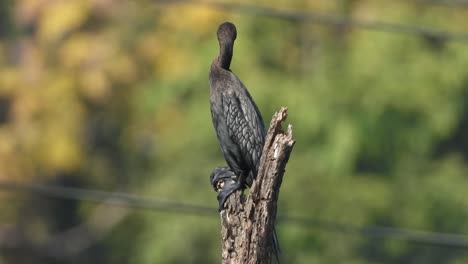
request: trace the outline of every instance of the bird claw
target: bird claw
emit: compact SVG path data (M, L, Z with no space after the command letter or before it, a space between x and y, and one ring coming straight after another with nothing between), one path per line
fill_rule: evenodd
M210 181L215 191L218 192L217 198L219 205L219 210L221 211L227 199L231 194L237 190L239 190L242 186L238 181L238 179L234 172L230 168L226 167L216 167L213 171L210 176Z
M230 181L237 181L237 177L233 171L228 167L215 167L213 171L210 176L210 181L215 191L219 191L224 188L224 185Z
M220 212L223 208L224 210L224 205L228 197L234 192L242 188L242 185L239 183L235 181L232 181L227 184L225 184L223 189L219 192L218 193L217 197L219 205L219 210Z

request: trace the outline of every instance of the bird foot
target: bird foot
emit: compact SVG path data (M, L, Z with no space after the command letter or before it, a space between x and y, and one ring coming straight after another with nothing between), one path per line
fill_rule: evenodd
M214 190L218 192L217 198L219 205L220 212L223 208L224 204L229 196L234 192L242 188L242 185L238 181L238 179L234 172L228 167L216 167L213 171L210 176L210 181L214 189Z

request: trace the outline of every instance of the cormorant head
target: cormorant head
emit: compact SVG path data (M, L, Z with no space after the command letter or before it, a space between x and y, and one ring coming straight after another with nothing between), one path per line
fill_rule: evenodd
M234 24L230 22L223 22L219 27L217 33L217 37L220 44L221 45L228 44L232 45L237 36L237 33L236 28Z

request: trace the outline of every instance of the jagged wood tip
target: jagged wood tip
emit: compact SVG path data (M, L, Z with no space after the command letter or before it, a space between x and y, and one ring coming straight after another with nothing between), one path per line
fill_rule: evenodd
M293 130L291 124L289 124L285 133L282 128L282 122L286 120L287 116L287 107L282 107L279 111L274 114L267 133L260 163L258 174L250 190L250 194L247 198L242 195L240 190L227 199L225 210L221 210L222 234L223 240L222 259L222 263L238 264L242 263L253 264L267 264L271 263L272 252L271 235L274 231L274 226L277 208L277 202L285 168L295 142L293 138Z

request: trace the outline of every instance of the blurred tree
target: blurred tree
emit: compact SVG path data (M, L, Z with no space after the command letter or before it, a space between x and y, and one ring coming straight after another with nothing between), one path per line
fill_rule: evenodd
M224 164L209 117L208 91L208 69L218 50L215 32L218 25L225 20L236 22L239 36L232 68L249 88L266 120L282 105L289 106L290 122L295 125L297 144L282 185L279 215L297 215L340 224L391 226L468 234L467 163L467 84L468 52L467 43L366 30L346 25L336 27L248 14L241 11L226 11L195 4L158 4L153 1L73 0L64 1L40 0L4 1L0 2L0 180L47 183L132 192L216 207L216 195L209 186L208 176L214 166ZM159 212L113 213L106 211L109 228L88 248L72 258L56 259L33 246L43 245L53 237L78 225L92 226L94 213L102 207L86 203L46 199L24 194L0 192L0 229L24 230L18 247L0 248L0 263L217 263L219 259L219 219ZM380 239L323 230L318 227L302 228L293 224L279 223L278 228L284 256L293 263L465 263L468 258L466 250L416 244L398 240ZM293 11L329 12L367 21L377 20L412 25L423 25L445 31L464 32L468 18L464 9L429 5L420 1L368 1L364 0L312 1L297 0L290 2L261 1L260 5Z

